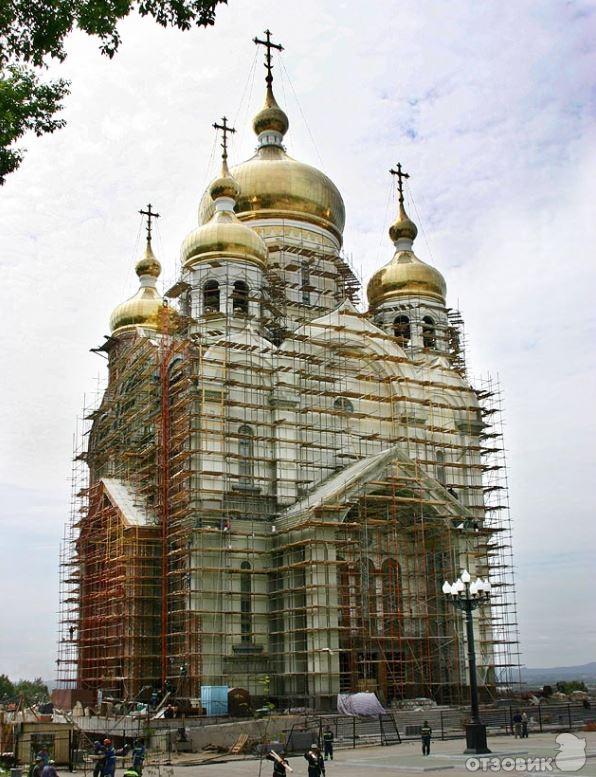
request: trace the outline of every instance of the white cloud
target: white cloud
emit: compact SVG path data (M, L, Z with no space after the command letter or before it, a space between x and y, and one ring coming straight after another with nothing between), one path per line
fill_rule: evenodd
M537 617L542 582L570 570L556 555L594 548L592 496L594 397L593 335L595 147L593 135L594 9L589 3L489 3L381 0L371 4L307 0L294 8L267 0L236 0L220 9L215 28L184 33L162 30L147 20L131 19L122 25L123 49L112 62L100 56L95 42L79 34L71 38L67 63L56 70L74 81L65 113L69 127L48 138L29 138L26 162L0 191L0 251L4 368L1 453L3 478L28 527L33 520L42 538L59 537L67 507L72 435L83 395L91 392L105 365L88 350L102 340L112 308L135 291L133 266L139 247L139 208L150 200L160 211L157 246L167 282L174 277L179 244L196 222L196 206L214 168L211 123L226 112L238 126L232 158L247 158L254 143L249 121L263 97L261 62L248 77L255 50L250 38L268 25L287 48L283 60L302 109L280 66L276 71L277 94L290 115L289 153L324 169L337 183L347 203L346 249L366 276L390 258L387 168L399 159L409 171L421 233L416 246L421 259L432 259L446 276L452 305L459 303L465 315L472 371L498 371L504 388L520 598L523 645L529 664L571 663L595 658L594 633L569 645L570 623L577 629L595 605L587 592L551 607L550 618ZM33 612L40 637L20 663L7 655L1 671L48 675L53 657L55 600L39 599L39 586L49 578L48 549L24 540L11 523L5 531L26 575L12 593L21 610ZM27 633L26 617L10 630L15 643ZM550 560L546 569L533 565L538 557ZM40 494L53 505L46 512L39 503Z

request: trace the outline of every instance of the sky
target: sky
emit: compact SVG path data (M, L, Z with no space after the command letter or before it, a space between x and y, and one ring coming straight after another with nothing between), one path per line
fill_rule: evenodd
M314 1L231 0L219 9L214 28L179 32L133 16L121 25L122 47L113 61L101 56L97 41L77 32L68 39L68 59L50 72L73 81L65 106L66 128L44 138L26 137L26 161L0 190L0 249L3 370L1 383L0 490L2 519L0 581L5 613L0 634L0 671L17 677L54 677L59 542L69 509L73 438L84 406L92 403L105 377L105 361L89 350L104 341L112 308L136 291L134 266L142 247L140 208L151 202L160 213L154 246L164 269L165 288L175 279L180 243L196 223L198 202L217 166L212 123L225 114L238 129L231 146L232 163L251 156L255 143L250 124L264 97L264 70L251 39L268 27L286 48L275 67L275 92L291 121L286 143L290 155L323 169L341 190L346 206L345 252L365 280L393 254L387 231L396 210L388 168L400 160L409 174L409 212L419 226L416 253L439 268L448 283L448 302L465 316L470 376L498 376L503 394L522 659L529 666L563 666L596 660L594 444L596 227L595 47L596 8L592 2L433 0Z

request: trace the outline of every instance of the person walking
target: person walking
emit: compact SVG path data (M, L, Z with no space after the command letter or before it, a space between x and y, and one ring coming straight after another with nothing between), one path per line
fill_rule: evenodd
M324 730L322 735L324 748L324 758L325 762L328 758L333 761L333 746L334 736L328 724Z
M103 744L99 741L94 741L94 755L95 763L93 771L93 777L100 777L103 771L105 755L106 750Z
M287 772L285 767L290 765L288 761L285 757L285 754L283 748L278 752L273 750L265 757L273 762L273 772L272 777L286 777Z
M513 725L514 736L516 739L521 737L522 731L522 716L519 710L517 710L512 719Z
M59 777L56 769L54 760L49 760L47 764L43 768L42 773L42 777Z
M38 756L37 756L34 763L31 766L29 772L29 777L41 777L44 765L42 759Z
M103 742L105 749L105 756L103 762L102 777L115 777L116 765L116 753L111 740L106 738Z
M145 752L144 740L140 739L136 739L133 746L132 753L132 769L141 777L145 758Z
M422 746L422 755L426 756L430 755L430 749L432 733L432 729L429 724L427 720L425 720L422 725L420 731L421 740Z
M304 757L307 761L308 765L308 777L321 777L325 775L325 763L318 745L313 743L310 749L305 753Z
M521 715L521 738L528 738L528 722L529 722L527 713L524 711Z

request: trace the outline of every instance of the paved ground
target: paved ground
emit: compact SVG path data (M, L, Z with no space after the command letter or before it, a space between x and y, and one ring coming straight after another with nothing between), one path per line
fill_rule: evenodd
M485 759L471 760L462 754L464 740L433 741L430 757L422 757L419 742L407 741L400 745L337 750L333 762L327 762L327 777L388 777L392 773L397 777L427 773L443 773L448 777L461 777L472 774L513 774L528 772L538 774L545 773L549 774L574 773L584 777L596 777L596 732L577 732L577 738L569 734L535 734L525 741L508 737L494 737L488 742L493 754ZM269 761L243 757L220 756L225 762L214 762L197 765L168 765L164 763L146 766L142 777L271 777L272 765ZM294 771L290 777L307 777L306 762L301 756L289 758ZM78 772L79 777L90 777L89 773ZM118 769L116 777L122 777L123 771ZM556 736L567 738L556 743ZM67 772L61 772L61 777L66 777Z

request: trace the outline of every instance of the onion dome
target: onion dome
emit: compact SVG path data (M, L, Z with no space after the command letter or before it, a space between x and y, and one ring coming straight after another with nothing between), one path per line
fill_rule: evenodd
M232 260L251 262L263 268L266 264L268 253L266 245L258 234L240 221L234 212L234 206L240 192L238 182L231 176L224 157L221 175L210 185L209 196L213 206L210 220L190 233L182 244L181 253L181 260L184 267L190 267L199 262L207 261L217 256Z
M248 160L232 168L231 173L240 186L240 193L236 201L235 212L242 221L277 218L308 222L331 232L341 242L345 221L345 210L343 200L336 186L324 173L314 167L297 161L286 154L282 142L289 125L287 116L277 103L269 84L264 107L254 118L253 127L258 139L258 147L254 156ZM199 222L204 224L210 219L216 208L210 188L203 196L199 209Z
M405 296L420 296L429 297L445 304L446 290L445 280L439 271L419 259L412 250L412 245L417 233L417 227L407 214L403 204L403 198L400 194L399 214L396 221L389 229L390 236L397 250L391 261L372 276L367 287L367 294L370 308L375 309L382 303Z
M116 307L110 318L110 326L112 334L116 335L132 330L137 326L158 330L162 327L163 309L166 304L157 290L156 281L161 271L161 265L153 253L150 240L147 240L146 250L143 256L136 265L136 272L140 280L140 287L136 294ZM175 311L169 310L168 315L172 315Z

